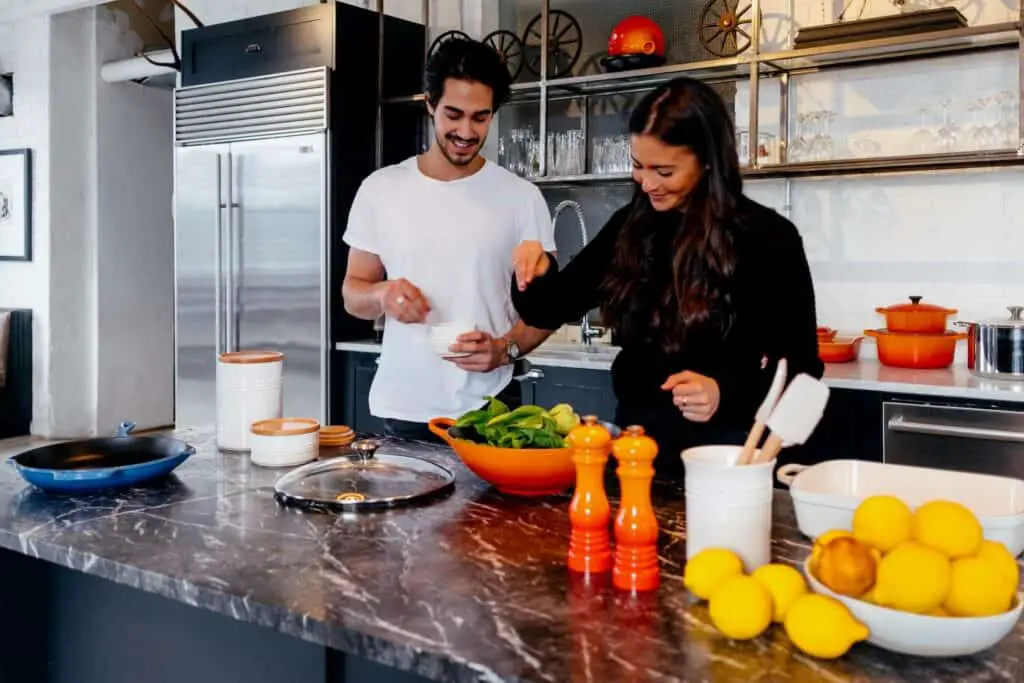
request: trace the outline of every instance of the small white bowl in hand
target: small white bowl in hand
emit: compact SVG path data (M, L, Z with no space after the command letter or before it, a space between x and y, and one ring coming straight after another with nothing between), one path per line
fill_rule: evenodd
M884 649L903 654L927 657L955 657L976 654L994 646L1014 629L1024 606L1024 594L1018 593L1009 611L989 617L944 617L915 614L883 607L864 601L835 593L819 581L810 570L810 557L803 564L803 570L813 591L834 598L844 604L856 618L871 631L867 642Z
M462 322L448 322L430 325L428 332L430 345L433 352L443 358L458 358L470 355L469 353L454 353L450 351L450 347L457 342L457 337L462 334L476 330L474 323Z

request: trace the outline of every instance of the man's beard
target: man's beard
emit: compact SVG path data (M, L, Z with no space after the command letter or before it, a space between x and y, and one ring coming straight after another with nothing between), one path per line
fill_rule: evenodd
M435 133L436 142L443 156L452 164L456 166L465 166L469 164L477 158L482 150L484 138L479 139L475 144L474 152L470 156L453 158L449 153L446 141L460 140L464 142L468 141L449 133L444 139L439 134Z

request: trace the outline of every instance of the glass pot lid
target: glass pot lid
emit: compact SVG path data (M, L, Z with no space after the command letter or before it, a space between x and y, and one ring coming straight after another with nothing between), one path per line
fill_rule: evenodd
M346 512L419 503L448 492L454 487L455 476L449 469L419 457L388 452L374 441L360 441L352 444L353 455L318 461L301 466L281 476L274 485L275 497L282 505Z

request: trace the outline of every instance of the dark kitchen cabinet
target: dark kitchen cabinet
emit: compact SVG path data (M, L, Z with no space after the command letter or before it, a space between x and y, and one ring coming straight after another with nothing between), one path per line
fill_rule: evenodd
M532 380L532 403L548 408L560 403L569 403L578 415L593 414L606 421L614 421L616 402L612 389L611 374L607 371L533 365L531 370L539 373L536 379Z
M383 434L383 422L370 413L368 402L370 390L377 368L378 354L374 353L334 351L333 373L331 391L332 423L349 425L358 433L373 434Z
M821 421L805 445L791 447L780 451L779 464L796 463L809 465L831 460L848 459L882 462L882 395L875 392L856 389L831 388L830 397Z
M377 13L342 2L323 2L293 9L182 31L182 86L189 86L320 67L341 71L362 71L375 73L376 68L366 68L368 64L377 65L379 18ZM420 90L423 50L393 49L385 51L383 94L391 92L411 93ZM425 39L423 25L384 14L384 41L395 46L423 45Z

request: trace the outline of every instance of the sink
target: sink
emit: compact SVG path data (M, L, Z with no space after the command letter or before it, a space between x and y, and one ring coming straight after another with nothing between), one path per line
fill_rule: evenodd
M527 357L533 356L538 359L543 358L554 360L568 360L586 363L586 362L605 363L611 362L616 356L619 348L600 344L588 346L579 344L553 343L549 342L540 346Z

